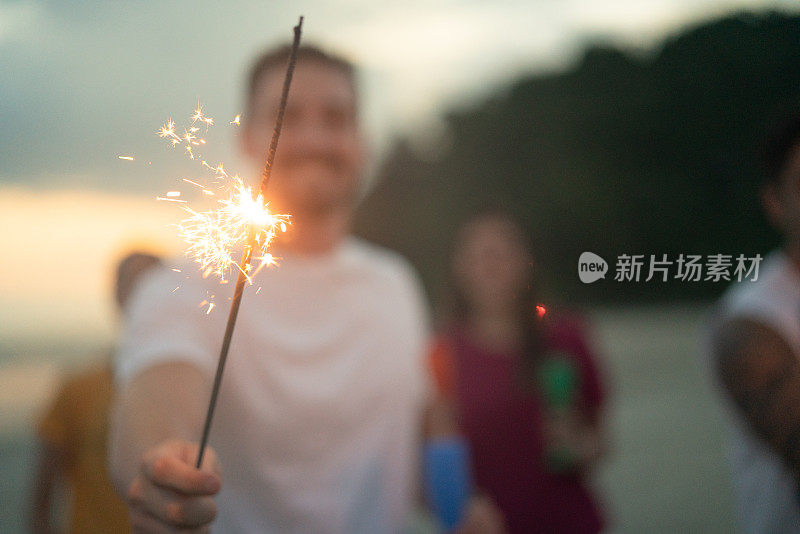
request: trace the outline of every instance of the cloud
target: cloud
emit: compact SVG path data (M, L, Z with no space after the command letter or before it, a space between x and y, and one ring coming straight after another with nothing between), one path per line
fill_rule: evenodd
M31 2L11 2L9 3L0 3L0 45L14 41L20 40L24 40L29 33L34 29L37 22L41 20L42 10L38 4Z
M697 0L604 0L511 0L459 2L452 0L408 0L402 3L354 0L332 3L319 0L267 4L253 0L222 2L184 0L172 2L0 2L0 87L4 88L0 102L0 182L46 187L54 185L156 194L192 167L164 147L152 133L168 117L180 118L200 99L213 117L230 117L239 112L243 74L253 56L266 44L287 40L298 13L306 14L305 42L321 42L355 57L363 64L366 93L365 119L379 148L395 129L411 130L437 116L443 109L479 99L521 72L564 67L578 55L584 41L597 36L645 46L690 21L744 6L797 6L788 2ZM235 165L233 132L219 130L211 157ZM116 155L128 152L153 163L147 167L121 164Z

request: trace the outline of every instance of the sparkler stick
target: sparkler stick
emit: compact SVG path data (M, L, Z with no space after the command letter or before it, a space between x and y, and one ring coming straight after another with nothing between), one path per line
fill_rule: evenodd
M247 274L251 259L253 250L258 248L257 235L251 228L249 235L248 242L245 246L239 266L239 271L228 317L206 417L196 465L197 469L201 467L203 456L207 444L216 403L235 325L245 285L249 278ZM268 150L264 169L262 174L260 186L261 198L266 199L266 194L285 112L289 89L296 61L297 52L300 41L303 16L300 16L298 23L293 29L294 37L284 82L274 130Z

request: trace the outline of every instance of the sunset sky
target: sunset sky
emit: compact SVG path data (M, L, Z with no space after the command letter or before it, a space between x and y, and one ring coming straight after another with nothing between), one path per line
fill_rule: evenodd
M251 1L100 2L0 1L0 273L0 337L31 337L44 327L51 333L69 332L109 334L108 293L109 268L128 242L153 241L166 249L175 246L174 231L166 225L180 217L176 210L153 200L194 168L157 138L154 131L169 117L180 119L188 115L199 100L222 125L240 111L241 81L252 57L265 46L289 39L298 15L305 14L304 41L319 43L352 57L361 67L366 107L363 115L377 151L385 146L393 133L415 131L421 126L434 133L442 110L475 102L521 73L560 69L571 65L587 42L605 41L644 51L685 26L741 9L799 10L797 1L769 2L762 0L511 0L501 1L407 0L399 3L362 0L275 2ZM235 130L224 126L212 132L210 155L236 170ZM118 155L135 155L136 161L119 160Z

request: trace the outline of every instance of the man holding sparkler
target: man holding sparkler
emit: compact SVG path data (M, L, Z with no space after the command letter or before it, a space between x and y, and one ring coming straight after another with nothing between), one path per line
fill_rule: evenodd
M223 292L214 280L186 274L197 269L162 270L146 280L134 300L116 372L120 395L116 405L110 460L117 487L126 498L135 532L206 531L211 526L221 532L398 532L411 508L418 428L426 387L423 359L427 315L416 276L401 258L349 237L349 228L364 166L365 150L357 115L358 101L352 65L312 47L301 47L299 52L269 191L271 209L293 215L292 229L276 239L273 250L281 265L260 274L242 304L218 403L216 418L201 470L193 467L225 319L221 313L206 314L198 305L212 292ZM284 47L260 57L252 70L240 140L243 154L260 165L277 111L289 49Z

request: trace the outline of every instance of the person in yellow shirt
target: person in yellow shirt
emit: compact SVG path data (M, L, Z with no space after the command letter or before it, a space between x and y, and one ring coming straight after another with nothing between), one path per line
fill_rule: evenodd
M65 487L69 495L69 533L126 533L130 531L126 508L113 489L107 471L107 445L109 412L113 397L111 361L109 357L104 364L66 380L37 428L42 450L33 496L32 531L36 534L52 533L58 530L53 519L53 510L59 486ZM118 309L123 315L130 294L143 274L160 263L160 259L150 254L131 253L118 264L115 296Z

